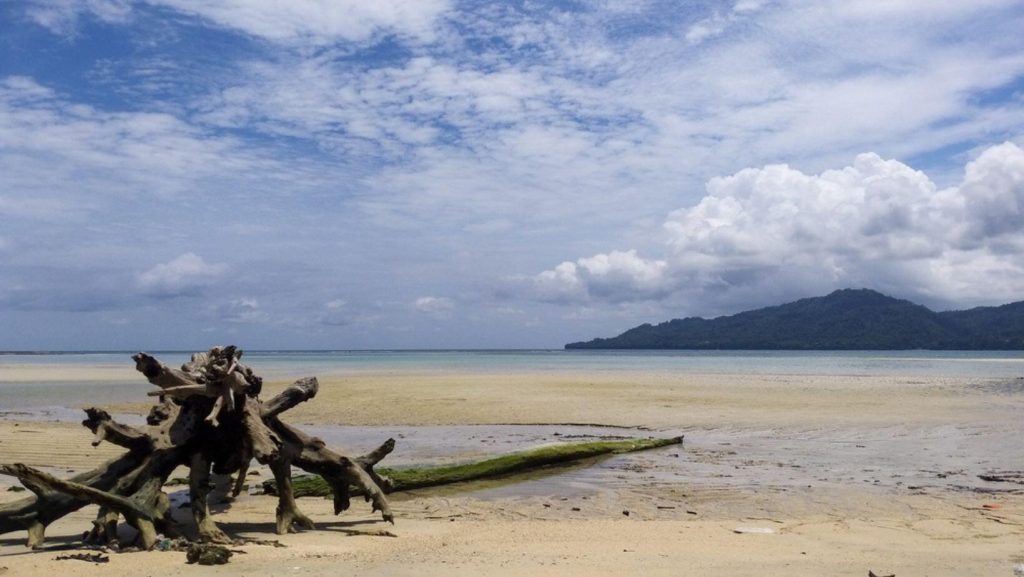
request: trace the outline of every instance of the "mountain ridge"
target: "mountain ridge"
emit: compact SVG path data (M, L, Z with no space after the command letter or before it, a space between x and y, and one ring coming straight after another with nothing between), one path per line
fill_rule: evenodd
M922 305L885 295L870 289L839 289L829 294L714 318L691 317L670 320L656 325L642 324L616 336L566 344L565 349L659 349L792 350L1024 350L1024 301L955 311L935 312Z

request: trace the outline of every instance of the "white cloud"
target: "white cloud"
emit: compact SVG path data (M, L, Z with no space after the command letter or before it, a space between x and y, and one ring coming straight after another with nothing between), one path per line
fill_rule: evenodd
M209 264L201 257L193 253L187 252L166 263L159 264L138 275L138 284L143 293L151 296L166 297L197 294L203 289L211 285L222 277L227 270L227 266L223 264ZM242 305L255 305L255 301L238 301Z
M74 35L77 31L78 21L82 14L90 14L107 23L123 23L127 21L131 13L130 0L29 0L26 7L26 14L31 20L56 34L65 35Z
M744 13L756 12L762 8L765 3L761 0L737 0L733 7L733 12L741 14Z
M660 260L648 260L638 257L635 249L623 252L617 251L579 259L574 262L564 262L551 270L540 273L534 280L534 287L541 299L557 302L585 301L590 299L614 302L663 298L670 288L667 262Z
M271 319L270 314L261 308L257 299L249 297L234 299L217 307L216 311L219 318L224 322L240 324L263 324L268 323Z
M341 41L366 41L379 32L391 32L425 41L433 39L435 32L435 21L451 7L448 0L291 0L284 2L269 2L262 0L232 0L213 2L202 0L147 0L152 3L162 5L207 19L219 25L273 41L294 44L326 45Z
M325 308L332 311L344 309L347 305L347 301L340 299L336 299L325 303Z
M5 201L8 207L21 206L19 210L39 212L31 207L66 203L75 210L89 210L110 198L166 197L205 193L203 183L233 183L223 187L219 197L225 200L226 189L252 191L277 180L294 186L323 178L307 172L303 162L281 162L264 150L231 137L216 135L173 115L160 112L110 112L72 101L26 76L0 77L0 170L4 175L4 198L17 197L17 201ZM75 194L61 194L71 188L68 183L74 183Z
M927 27L916 28L912 9L896 11L885 30L856 29L845 19L862 17L813 5L740 1L688 26L710 27L719 37L696 48L684 39L685 31L609 39L609 31L623 11L640 18L651 18L651 6L634 2L610 11L537 12L505 6L459 14L467 22L461 31L444 28L445 38L434 46L410 46L410 56L370 68L357 67L330 51L246 63L237 81L201 100L201 121L221 128L252 128L275 135L314 141L326 155L360 166L388 162L388 170L366 174L359 204L379 224L404 228L445 225L464 231L483 231L499 217L520 223L571 218L594 225L657 218L680 192L712 175L787 158L813 171L845 161L858 151L874 149L887 156L910 157L985 135L1013 135L1024 126L1023 108L980 106L973 95L1002 86L1024 73L1024 60L1015 52L954 34L969 9L933 15ZM469 41L503 46L468 59L462 50Z
M454 308L454 303L451 299L444 297L424 296L416 299L412 306L419 312L441 318L447 318Z
M954 17L994 8L1013 6L1016 0L975 0L971 2L933 2L929 0L890 0L883 2L872 0L841 0L830 4L836 15L864 19L887 20L899 17L909 17L925 20Z
M762 9L762 3L757 0L738 0L729 11L723 14L716 13L695 23L688 28L684 36L685 40L692 45L697 45L711 38L721 35L741 18L746 17Z
M433 227L443 223L472 233L505 232L515 229L505 223L525 218L557 219L567 211L575 212L594 207L589 222L603 217L600 203L593 201L593 191L577 185L585 181L606 190L628 190L628 172L608 162L633 144L621 139L603 141L619 130L620 111L569 81L552 77L541 71L509 65L487 70L429 57L413 58L397 66L363 71L341 65L326 57L301 59L284 68L266 62L249 66L248 83L226 89L202 103L204 122L223 127L259 126L263 131L290 137L313 138L332 158L393 162L389 170L370 174L364 180L368 193L360 196L360 205L379 223L395 226L419 226L415 220L430 215ZM588 120L600 121L603 128L585 126Z
M979 242L996 235L1020 233L1024 225L1024 155L1021 148L1011 142L987 150L976 160L968 164L964 181L960 188L960 198L953 202L962 202L968 216L967 244Z
M318 321L323 325L339 327L350 325L353 321L353 314L349 309L347 300L341 299L334 299L323 304L325 311L320 314Z
M533 278L541 298L582 303L594 301L641 301L668 297L709 304L756 299L765 302L815 294L841 287L870 286L901 295L948 303L995 303L1019 299L1024 292L1024 150L1011 142L989 148L967 166L961 186L939 190L926 175L899 162L870 154L859 155L851 166L812 176L784 165L771 165L709 180L706 196L693 206L672 212L664 225L667 255L664 260L644 260L633 251L608 253L564 263Z
M375 0L371 2L358 0L289 0L285 2L270 2L262 0L226 0L211 2L204 0L60 0L30 0L24 12L31 20L57 34L75 36L82 15L90 15L108 23L124 23L130 19L133 4L149 4L200 17L217 25L276 42L300 46L322 46L344 41L363 42L382 32L389 32L427 42L434 38L437 19L451 8L449 0Z
M724 16L714 15L699 22L689 27L684 37L690 44L699 44L708 39L722 34L730 23L730 19Z

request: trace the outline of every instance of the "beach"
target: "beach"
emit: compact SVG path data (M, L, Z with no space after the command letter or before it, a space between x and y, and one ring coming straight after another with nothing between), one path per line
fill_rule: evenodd
M207 570L222 575L484 575L868 575L1011 575L1014 563L1024 563L1024 486L979 479L978 475L1021 469L1024 396L1020 379L959 371L754 371L645 370L632 365L622 370L571 367L565 370L410 367L331 367L316 372L321 384L317 398L288 412L285 419L356 455L389 437L397 438L396 450L385 462L397 466L475 459L544 444L580 439L685 435L683 445L563 468L520 481L483 482L392 495L396 525L383 524L362 501L335 518L326 499L303 498L298 505L317 522L318 530L280 536L273 535L274 497L246 494L213 518L233 536L277 540L287 546L241 545L229 564ZM33 552L23 548L24 533L0 535L0 566L13 576L58 570L74 575L176 575L196 572L179 551L111 555L108 564L54 560L88 528L96 510L88 507L55 523L47 530L47 549ZM120 452L107 444L90 447L91 434L69 418L81 404L50 412L9 410L0 421L0 463L21 462L67 475ZM107 410L130 420L145 412L147 384L128 367L66 364L0 364L0 383L102 383ZM301 368L272 371L263 396L281 390ZM0 503L25 495L5 490L17 481L0 477Z

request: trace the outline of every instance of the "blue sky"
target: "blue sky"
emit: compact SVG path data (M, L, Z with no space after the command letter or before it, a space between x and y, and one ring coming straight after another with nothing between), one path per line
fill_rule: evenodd
M170 0L14 0L0 8L0 349L200 349L230 341L248 348L552 347L674 317L725 314L850 287L869 287L944 310L1024 299L1024 9L1018 1L943 2L900 0L679 2L634 0L573 2L461 2L454 0L293 0L289 2Z

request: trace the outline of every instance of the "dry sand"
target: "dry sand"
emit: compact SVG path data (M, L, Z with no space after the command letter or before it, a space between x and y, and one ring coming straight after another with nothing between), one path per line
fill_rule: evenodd
M24 535L0 535L0 565L11 575L40 575L55 571L76 575L407 575L775 575L796 576L894 574L898 576L1011 575L1013 564L1024 562L1024 496L1010 492L978 493L1000 487L977 482L978 473L1024 461L1019 442L1024 426L1018 419L1024 406L1019 384L933 378L767 375L673 375L664 373L454 374L393 372L322 376L319 398L289 413L292 422L314 424L449 425L515 423L595 423L687 432L687 442L674 460L665 452L650 455L577 482L571 474L521 485L471 487L472 491L435 490L394 497L397 526L382 525L361 502L341 517L333 517L325 500L303 498L299 505L319 523L318 531L280 537L286 548L248 545L226 566L202 569L185 565L182 552L112 555L108 564L53 560L62 550L26 551L21 546ZM91 448L87 431L74 424L0 421L0 461L81 469L98 457L117 453L110 447ZM274 500L247 496L216 517L228 531L245 537L272 538ZM95 513L89 508L59 521L48 530L50 547L72 545ZM771 534L736 534L737 527L771 528ZM34 375L43 382L63 376L52 372ZM118 409L138 411L143 405L131 402ZM0 502L22 496L0 491ZM398 537L374 536L382 529ZM270 383L268 393L285 384Z
M979 409L988 410L971 391L971 382L960 379L810 375L708 375L618 372L553 374L533 373L486 374L401 373L348 377L322 376L320 398L296 409L290 417L303 422L342 424L582 423L659 428L873 423L950 422L973 419ZM1007 399L1024 408L1024 395ZM268 388L272 393L285 385L277 382Z
M139 382L139 375L131 363L113 364L85 364L69 363L57 365L39 362L19 364L0 363L0 383L65 381L86 382L106 381Z
M1024 407L1024 395L1005 395L999 399L1000 407L986 406L994 391L979 385L978 381L963 378L809 375L688 374L618 372L610 373L450 373L397 371L383 374L321 375L318 398L289 412L289 418L300 423L351 425L389 425L584 423L652 428L870 424L976 422L980 414ZM150 406L143 401L113 405L112 410L143 414ZM279 381L265 385L266 397L284 388L290 381Z

